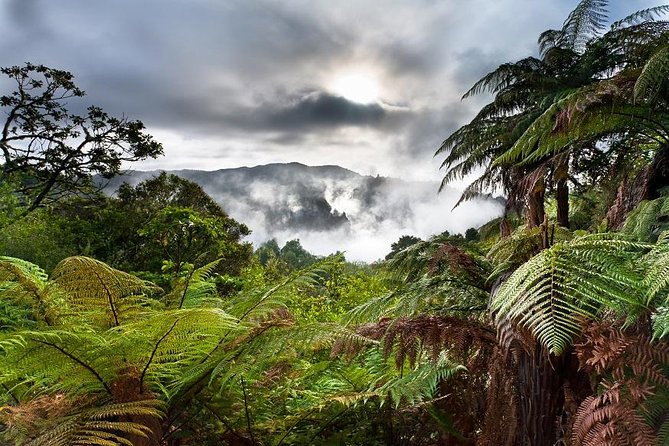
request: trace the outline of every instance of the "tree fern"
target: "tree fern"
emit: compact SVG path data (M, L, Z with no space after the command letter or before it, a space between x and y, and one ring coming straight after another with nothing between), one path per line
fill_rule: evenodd
M666 80L669 75L669 46L665 45L656 51L650 59L646 63L634 86L634 97L636 100L647 99L655 100L654 96L664 88L666 88Z
M499 319L507 318L530 330L539 341L554 354L561 354L579 332L584 320L596 317L601 309L616 308L620 310L627 307L637 311L645 307L641 276L631 268L631 261L649 250L650 246L609 235L590 235L577 238L570 242L559 243L543 251L518 268L500 288L493 298L491 308Z
M12 408L6 416L9 423L13 426L10 430L12 435L19 440L24 439L20 443L26 446L68 446L72 445L109 446L115 446L122 445L133 446L133 442L127 438L137 437L148 438L152 433L151 429L144 424L137 422L120 420L133 418L137 419L143 417L147 419L160 420L163 415L161 402L156 400L143 400L141 401L109 404L99 407L77 410L53 424L53 420L42 420L37 413L29 413L35 407L17 408Z
M587 41L602 31L605 27L608 17L608 0L582 0L569 15L563 24L561 31L561 44L565 45L576 50L583 50Z
M52 272L49 284L49 292L62 292L67 298L67 304L75 314L85 314L93 323L102 327L114 327L137 316L142 310L141 302L147 300L145 296L159 290L156 286L129 274L116 270L101 262L87 257L70 257L59 263Z

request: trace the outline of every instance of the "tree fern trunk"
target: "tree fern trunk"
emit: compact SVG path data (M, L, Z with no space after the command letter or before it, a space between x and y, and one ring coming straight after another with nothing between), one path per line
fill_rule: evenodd
M111 383L111 391L114 402L119 403L131 402L154 399L156 395L146 392L142 392L142 386L139 376L140 374L138 369L134 367L130 367L121 371L115 380ZM121 421L125 421L142 425L150 429L150 432L145 436L129 434L125 437L132 442L133 446L161 446L161 440L164 432L162 423L158 418L141 415L128 415L123 417Z
M501 221L500 222L500 238L505 238L511 235L512 229L511 225L508 219L506 214L504 214Z
M567 228L569 228L569 191L567 182L568 178L568 157L562 157L565 159L559 161L555 171L554 177L556 181L556 192L557 214L557 221L560 226Z
M612 205L607 214L610 229L620 229L623 225L628 213L632 210L643 200L658 198L660 189L669 186L669 147L664 146L655 153L652 163L636 174L633 180L629 180L625 179L619 186L616 197Z
M558 420L561 414L564 401L563 386L564 382L563 377L558 374L559 364L551 364L548 355L537 344L535 351L530 353L521 350L518 355L518 371L517 382L519 393L519 434L516 439L516 446L546 446L555 444L558 439Z
M527 222L528 228L534 228L539 226L543 222L545 211L544 205L545 187L545 183L543 178L539 178L527 197Z

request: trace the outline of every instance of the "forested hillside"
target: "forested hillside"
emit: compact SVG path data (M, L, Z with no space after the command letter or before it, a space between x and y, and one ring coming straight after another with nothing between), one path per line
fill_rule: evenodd
M391 244L384 260L369 264L347 261L345 251L317 257L296 241L269 241L253 250L246 222L236 220L195 182L166 173L134 184L123 184L112 197L97 190L94 178L114 178L124 163L159 156L163 148L138 121L114 117L97 107L72 106L84 96L69 72L32 64L1 69L9 91L3 91L0 181L0 444L13 445L177 446L182 445L620 445L669 445L669 20L669 6L659 6L609 21L606 0L582 0L560 27L540 34L538 55L500 65L464 93L487 102L469 122L450 134L436 151L444 172L442 188L456 181L469 181L460 203L496 192L506 197L504 215L461 235L445 231L423 240L408 233Z
M252 231L248 239L257 245L274 238L284 241L297 238L312 251L324 255L344 249L352 259L367 261L376 261L386 255L389 244L404 234L425 237L444 230L463 233L469 228L477 226L501 214L505 200L501 197L482 196L452 212L452 208L459 198L459 190L450 187L438 194L438 181L408 181L397 178L363 175L338 166L308 166L298 163L286 163L210 171L194 170L179 170L166 172L196 183L234 218L245 223ZM161 173L156 171L128 171L109 180L99 179L106 193L113 194L123 182L135 185Z

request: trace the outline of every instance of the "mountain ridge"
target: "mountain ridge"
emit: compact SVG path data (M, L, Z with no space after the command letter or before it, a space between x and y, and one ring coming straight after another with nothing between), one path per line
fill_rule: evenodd
M316 254L328 254L327 249L336 241L345 247L348 243L354 251L361 249L355 245L356 239L368 246L373 242L374 250L356 253L353 257L363 260L379 258L389 251L390 245L402 235L413 235L423 238L442 231L463 232L470 227L479 225L500 213L502 206L496 199L484 198L463 204L455 211L450 211L461 193L449 187L438 194L439 181L410 181L392 177L364 175L338 165L310 166L296 162L219 169L209 171L190 169L155 170L147 171L131 170L109 181L105 188L106 192L113 193L124 182L135 185L163 171L196 182L234 218L246 224L252 231L251 240L255 245L274 237L280 242L297 238L301 239L306 247ZM467 212L472 206L477 206L476 212Z

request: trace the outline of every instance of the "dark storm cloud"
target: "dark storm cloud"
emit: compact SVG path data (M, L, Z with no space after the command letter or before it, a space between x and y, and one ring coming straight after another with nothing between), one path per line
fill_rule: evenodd
M324 93L309 95L286 107L276 110L269 116L265 118L268 124L275 129L299 129L313 126L324 127L349 126L377 126L382 123L387 114L386 110L378 104L360 104L349 101L345 98Z
M194 102L187 98L171 97L163 98L158 102L163 106L151 114L152 119L159 118L165 125L177 121L186 126L197 128L198 132L212 134L223 131L234 132L267 132L280 133L269 139L280 144L294 144L304 139L304 132L310 133L348 127L380 128L400 124L410 116L405 110L387 109L377 103L369 104L361 104L350 101L345 98L323 92L311 92L306 94L282 95L260 99L252 105L243 105L238 103L212 100Z
M93 103L114 114L143 120L152 132L163 133L167 156L158 162L169 168L175 162L206 168L233 166L250 162L247 153L253 151L255 162L272 161L339 162L372 173L397 174L396 166L414 165L419 160L430 160L437 145L454 129L466 122L482 99L460 103L459 98L478 77L501 63L520 58L536 50L536 36L546 28L556 28L576 0L473 0L465 1L301 0L125 0L103 1L77 0L1 0L0 5L0 66L6 66L30 61L73 71L80 86L89 93L81 107ZM379 104L355 104L329 90L333 75L362 69L377 78L382 89ZM646 8L651 0L628 0L628 10ZM200 164L214 157L222 166ZM335 146L344 151L337 160L332 153Z

